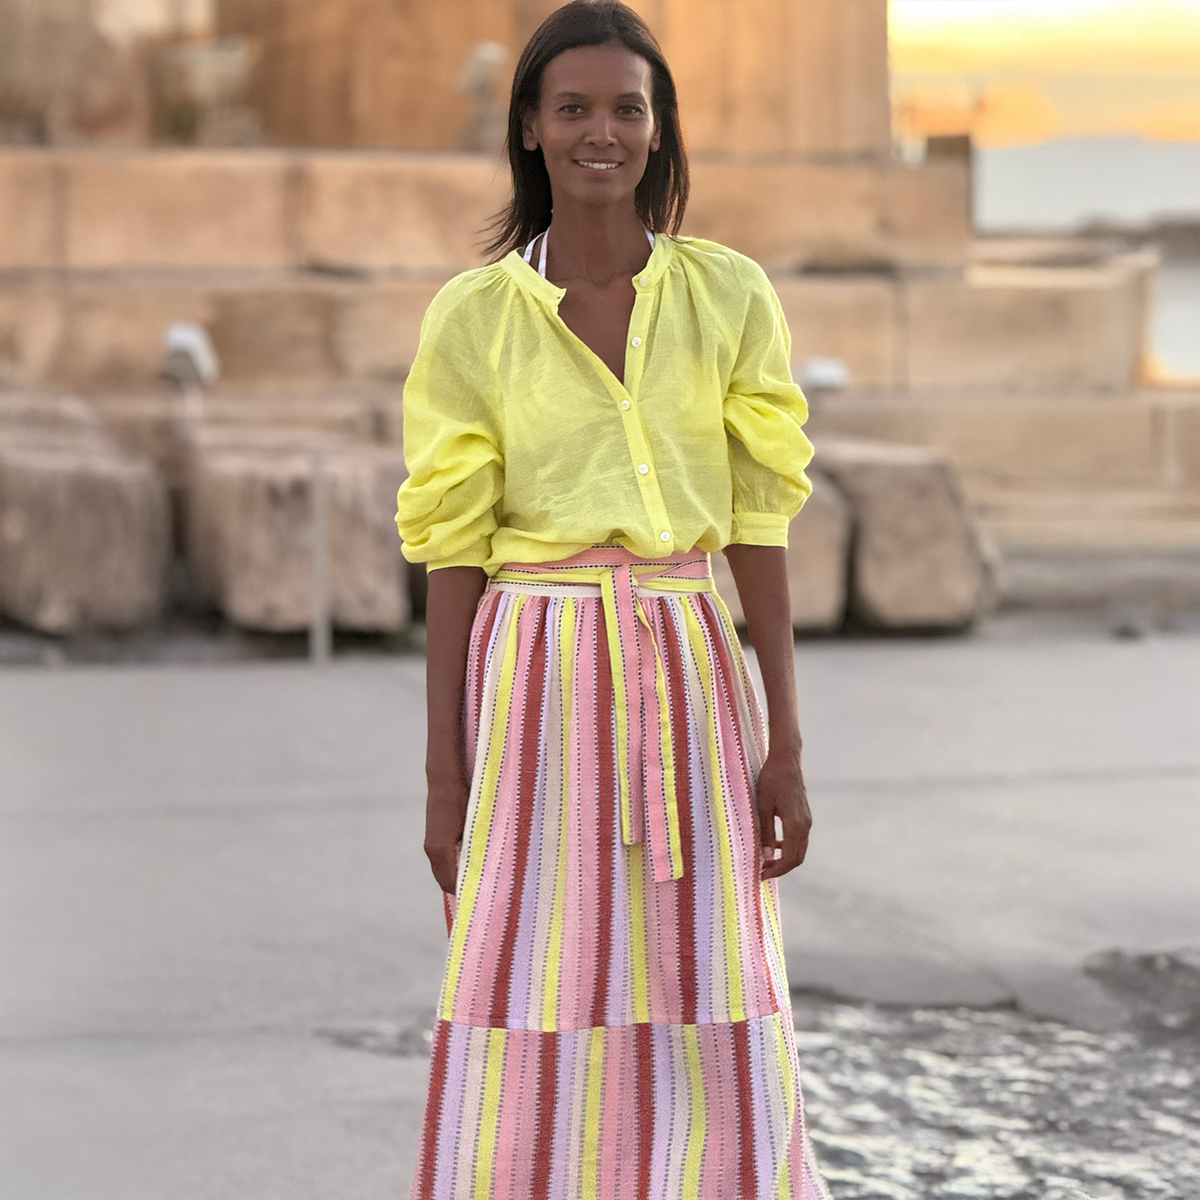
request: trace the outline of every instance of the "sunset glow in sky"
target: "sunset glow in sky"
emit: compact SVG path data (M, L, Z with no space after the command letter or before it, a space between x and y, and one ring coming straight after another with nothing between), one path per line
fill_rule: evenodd
M1054 137L1130 133L1171 140L1200 140L1200 0L889 0L889 29L894 105L900 133L959 132L970 126L978 143L996 145L1043 141Z

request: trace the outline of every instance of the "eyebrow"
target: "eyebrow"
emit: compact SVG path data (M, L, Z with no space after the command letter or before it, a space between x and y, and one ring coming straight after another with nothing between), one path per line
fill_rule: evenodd
M554 94L554 100L571 99L586 99L589 97L584 93L562 91ZM618 100L626 100L633 99L645 101L645 94L640 91L633 91L619 94L616 98Z

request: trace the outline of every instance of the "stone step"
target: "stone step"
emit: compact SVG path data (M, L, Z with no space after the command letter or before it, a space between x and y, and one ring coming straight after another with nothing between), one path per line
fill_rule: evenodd
M1200 387L1190 389L1133 389L1104 394L1054 388L1020 395L992 389L973 394L957 389L929 389L904 392L851 393L813 397L808 429L817 446L818 462L822 438L848 436L935 447L949 454L972 498L1000 492L1092 496L1110 493L1200 491Z
M1069 493L1060 492L975 494L971 501L981 527L1005 555L1020 554L1029 551L1200 551L1200 492L1163 492Z

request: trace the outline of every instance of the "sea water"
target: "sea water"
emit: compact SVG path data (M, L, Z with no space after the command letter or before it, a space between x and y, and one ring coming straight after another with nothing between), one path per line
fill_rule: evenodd
M1200 223L1200 142L1165 142L1132 137L1069 138L1028 146L976 148L974 167L974 223L979 232L1073 232L1094 223L1140 228L1162 220ZM1152 345L1155 356L1169 371L1200 375L1200 257L1166 258L1157 280Z

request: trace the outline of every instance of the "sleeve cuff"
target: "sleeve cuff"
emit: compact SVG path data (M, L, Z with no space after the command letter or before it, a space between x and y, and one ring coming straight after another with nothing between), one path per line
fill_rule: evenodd
M456 566L474 566L484 568L490 556L490 549L486 546L465 548L454 554L429 556L419 551L410 551L406 542L402 547L402 555L409 563L424 563L427 571Z
M786 547L788 543L789 518L773 513L735 512L733 517L730 543L741 544L768 545Z

